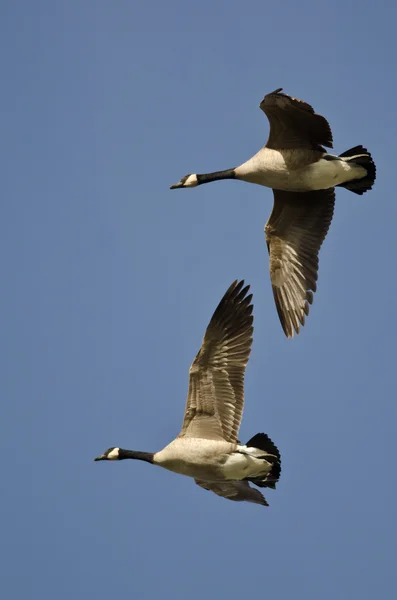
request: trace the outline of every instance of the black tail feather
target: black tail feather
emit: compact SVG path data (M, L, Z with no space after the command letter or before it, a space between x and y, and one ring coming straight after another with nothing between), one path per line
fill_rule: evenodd
M265 460L272 465L271 471L267 475L255 478L250 478L249 481L260 487L265 487L273 489L276 489L276 484L280 478L281 470L281 457L278 449L266 433L258 433L249 440L246 445L248 447L254 447L265 452L267 456L263 456Z
M269 454L275 455L278 458L280 458L280 454L278 449L266 433L258 433L249 440L246 444L247 447L254 447L264 451Z
M346 158L358 155L359 154L369 154L367 149L361 145L357 145L357 146L351 148L347 150L339 155L341 157Z
M368 174L361 179L357 179L340 184L338 187L343 187L357 194L361 195L372 188L376 178L376 167L369 152L361 144L348 150L341 154L340 157L348 159L351 156L351 162L365 168ZM356 156L360 154L364 156Z

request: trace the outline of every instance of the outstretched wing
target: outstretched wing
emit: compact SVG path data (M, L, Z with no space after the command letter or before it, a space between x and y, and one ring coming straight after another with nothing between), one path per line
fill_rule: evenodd
M247 481L236 481L214 482L208 482L195 479L196 484L203 488L229 500L238 501L245 501L263 505L265 506L269 506L265 498L259 490L251 487Z
M313 108L309 104L282 93L280 88L265 96L261 103L260 107L268 118L270 125L270 132L266 147L275 150L302 148L324 151L322 145L332 148L333 142L331 129L326 119L322 116L315 113Z
M305 324L305 317L309 312L309 306L313 300L318 274L318 253L327 233L333 217L335 197L334 187L330 189L299 193L274 190L274 207L265 228L266 239L270 257L270 274L275 302L283 329L287 337L293 337L294 331L299 334L300 326Z
M244 405L244 375L252 344L253 324L251 295L247 295L250 286L243 287L245 281L235 281L229 288L216 309L205 334L202 345L190 369L189 387L184 419L180 436L196 437L236 442Z

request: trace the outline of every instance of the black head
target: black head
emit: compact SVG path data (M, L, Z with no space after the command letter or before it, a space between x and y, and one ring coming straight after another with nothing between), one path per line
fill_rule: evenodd
M107 449L103 454L95 458L94 461L115 460L131 459L140 460L151 463L153 463L154 454L152 453L130 450L123 449L118 447L112 447Z
M94 459L94 461L111 460L120 460L122 457L122 451L120 448L116 447L110 447L101 455L100 455Z
M184 176L179 182L171 186L170 185L170 189L174 189L190 187L195 187L199 184L198 179L196 174L189 174L185 176Z

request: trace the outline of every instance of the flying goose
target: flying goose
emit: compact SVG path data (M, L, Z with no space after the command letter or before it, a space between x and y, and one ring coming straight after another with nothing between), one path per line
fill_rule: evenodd
M190 368L188 394L182 428L177 438L157 453L140 452L111 447L94 461L132 459L142 460L180 474L192 477L199 486L225 498L236 501L246 501L268 506L267 501L259 490L250 486L250 481L259 487L275 489L281 470L280 452L265 433L258 433L243 446L237 438L243 411L244 399L244 376L251 349L253 329L251 295L247 295L250 286L243 287L245 281L235 281L229 288L216 309L207 329L200 349Z
M273 210L265 227L265 234L270 260L270 276L277 310L285 335L291 339L304 324L313 300L318 273L318 254L330 226L334 210L335 186L340 186L360 195L372 188L376 175L376 168L370 153L361 145L352 148L339 156L327 153L323 146L333 148L333 141L330 126L324 117L315 113L309 104L282 93L282 87L264 97L260 106L270 122L270 133L266 145L249 160L236 168L205 174L188 174L169 189L193 187L213 181L224 179L237 179L273 188L274 200Z

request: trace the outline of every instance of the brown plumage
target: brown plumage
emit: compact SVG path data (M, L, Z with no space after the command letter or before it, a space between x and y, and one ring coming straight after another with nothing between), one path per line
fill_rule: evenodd
M360 195L371 189L376 177L376 167L369 152L362 146L356 146L338 156L330 154L323 147L333 147L332 133L328 122L307 103L287 95L280 88L264 97L259 106L269 120L270 130L267 143L250 159L236 168L205 174L192 174L186 176L171 188L194 187L201 184L223 179L238 179L272 188L274 195L274 206L269 220L265 227L266 239L270 257L270 274L274 297L281 324L287 337L293 337L304 323L315 291L318 274L318 254L332 220L335 198L335 187L340 186Z
M270 132L266 147L270 149L289 149L306 148L317 151L324 152L322 145L333 149L333 136L328 121L322 116L315 113L313 108L307 103L282 93L282 87L266 95L260 104L260 108L268 118L270 126Z
M265 506L269 506L269 505L265 498L259 490L250 486L248 481L236 481L214 482L203 481L195 479L196 484L201 487L216 494L217 495L233 501L246 501L251 502Z
M235 281L229 288L216 309L208 326L200 349L190 368L188 393L183 424L180 437L187 436L226 441L236 443L244 406L244 374L251 350L253 330L252 303L252 294L246 296L249 286L243 287L244 283Z
M269 506L259 489L251 487L250 482L259 487L275 489L281 470L280 452L270 438L265 433L258 433L243 446L237 439L244 406L244 376L251 349L253 332L252 295L248 294L249 286L245 286L243 281L235 281L227 290L212 317L208 326L200 349L190 368L188 393L183 424L180 434L164 448L156 453L128 450L113 446L94 460L98 461L132 459L148 462L180 474L192 477L199 486L229 500L249 502Z
M273 292L278 314L284 331L287 337L292 337L295 331L299 334L300 326L305 324L305 317L309 312L309 306L313 300L313 294L316 290L318 273L318 254L330 226L334 211L335 193L332 189L308 192L304 194L274 190L274 208L265 227L265 231L270 260L270 274Z

